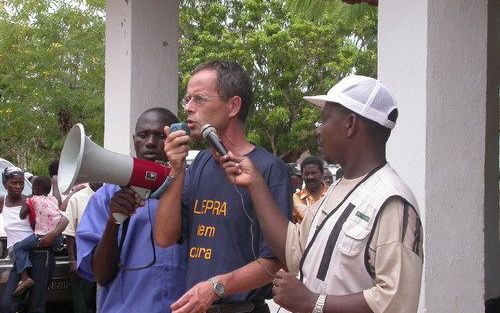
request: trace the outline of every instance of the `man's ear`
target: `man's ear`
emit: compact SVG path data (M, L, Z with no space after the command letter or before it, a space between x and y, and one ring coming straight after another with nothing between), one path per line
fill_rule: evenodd
M346 133L348 138L352 138L356 133L358 131L360 120L355 114L351 113L347 115L345 119L346 127Z
M241 109L242 103L242 101L240 97L238 96L234 96L230 98L228 102L229 106L229 117L233 117L238 116L239 113Z

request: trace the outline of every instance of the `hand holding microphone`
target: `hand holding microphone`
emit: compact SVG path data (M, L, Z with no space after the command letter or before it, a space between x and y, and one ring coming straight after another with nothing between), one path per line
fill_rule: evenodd
M172 168L171 176L176 176L185 170L186 158L188 154L190 137L189 129L185 123L178 123L170 125L172 127L165 127L164 131L167 136L164 146L164 151L167 156L169 163Z
M249 187L253 185L255 181L262 178L252 161L247 157L242 157L236 156L231 152L221 158L221 164L230 183L234 184L241 187Z

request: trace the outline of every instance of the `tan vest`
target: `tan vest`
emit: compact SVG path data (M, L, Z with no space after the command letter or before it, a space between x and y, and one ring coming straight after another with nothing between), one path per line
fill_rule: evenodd
M317 293L324 293L334 295L343 295L356 293L374 286L374 282L366 267L365 257L367 246L379 210L390 197L399 196L407 201L418 211L416 199L410 189L390 166L386 164L381 168L367 175L343 200L335 209L328 208L330 192L326 195L318 211L325 207L325 211L332 211L319 225L322 214L316 214L312 223L307 245L301 261L300 272L301 279L310 290Z

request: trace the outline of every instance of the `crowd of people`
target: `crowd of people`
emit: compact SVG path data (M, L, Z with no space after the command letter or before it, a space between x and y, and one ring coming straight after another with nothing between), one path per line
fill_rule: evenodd
M74 312L229 312L270 313L266 300L273 297L277 304L292 312L417 312L423 261L422 228L417 204L411 190L386 161L386 144L398 116L396 101L390 91L377 79L355 75L344 78L324 95L304 97L322 110L322 120L315 131L322 157L310 156L302 160L300 167L290 166L246 138L245 123L253 108L252 81L244 68L234 61L217 60L198 65L191 74L183 102L189 134L182 130L170 132L170 126L179 119L166 108L157 107L144 111L138 119L132 139L137 158L169 164L168 187L159 199L142 199L132 188L92 182L75 188L70 195L61 196L56 186L57 172L53 165L49 171L52 177L34 178L32 197L27 198L21 194L25 173L19 168L7 168L2 174L2 181L8 193L1 201L9 247L14 264L0 302L3 312L17 312L24 294L29 291L29 312L44 312L45 291L54 267L53 250L59 247L64 233L71 265ZM191 140L203 140L201 129L204 124L211 124L228 152L222 155L211 147L199 153L191 165L185 166ZM334 176L324 164L338 164L341 168ZM128 216L123 223L115 219L114 212Z

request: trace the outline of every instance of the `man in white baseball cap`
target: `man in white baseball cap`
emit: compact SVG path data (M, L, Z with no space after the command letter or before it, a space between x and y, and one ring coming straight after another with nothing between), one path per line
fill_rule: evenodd
M390 129L394 128L397 116L397 104L391 92L378 80L369 77L357 75L350 75L343 79L337 84L330 89L326 95L308 96L303 98L323 109L326 102L330 102L339 104L355 113Z
M343 79L325 94L303 98L322 108L322 121L317 130L319 145L327 162L340 164L345 176L329 188L325 196L308 213L301 224L293 224L280 214L268 192L264 182L248 158L237 157L231 154L223 159L225 171L229 179L237 185L247 187L264 234L274 252L286 266L289 272L279 271L273 282L274 301L292 312L417 312L423 260L422 243L422 229L417 203L411 190L386 161L386 144L398 114L396 102L390 91L378 80L366 76L352 75Z

